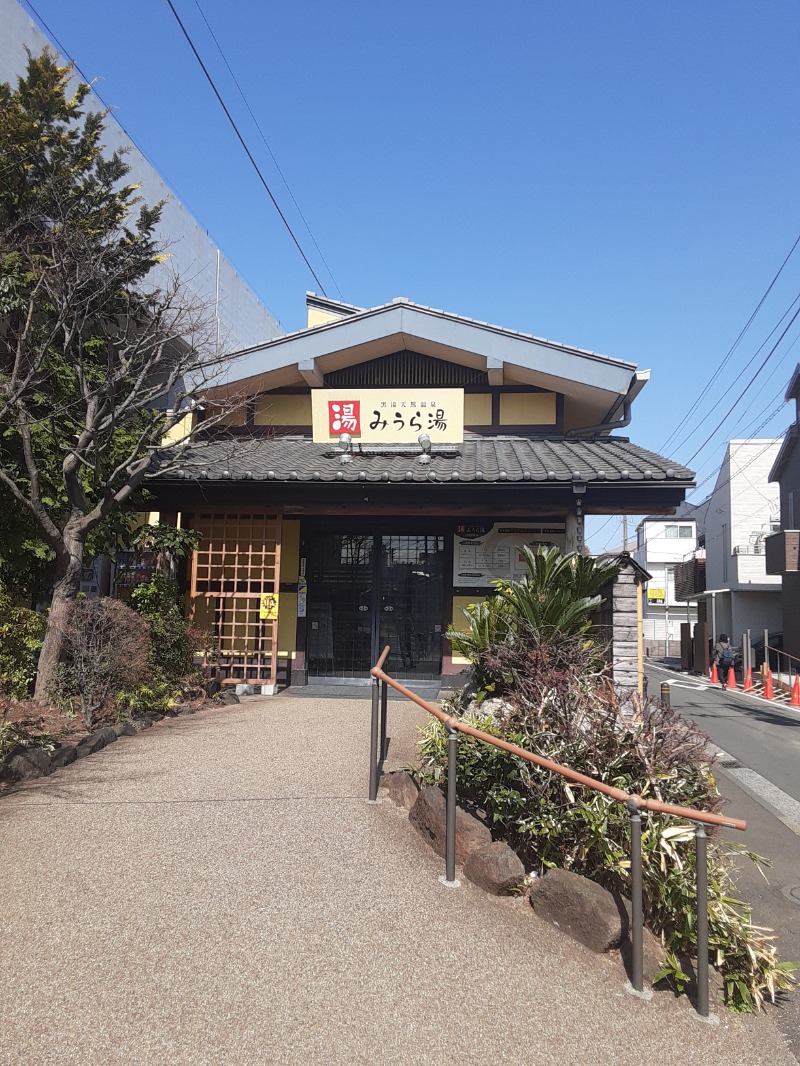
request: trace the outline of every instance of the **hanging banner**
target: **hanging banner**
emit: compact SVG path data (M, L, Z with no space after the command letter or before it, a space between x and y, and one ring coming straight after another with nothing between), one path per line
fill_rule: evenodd
M338 443L341 434L348 434L354 444L402 444L417 445L420 434L428 434L432 444L454 444L463 442L464 406L464 389L425 386L411 389L352 389L348 390L312 389L313 440L317 443Z

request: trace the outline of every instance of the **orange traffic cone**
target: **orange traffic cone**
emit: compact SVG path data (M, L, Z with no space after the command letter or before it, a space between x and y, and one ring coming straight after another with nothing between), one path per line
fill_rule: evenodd
M725 686L726 689L736 689L737 685L734 668L731 666L729 669L727 679Z
M748 666L745 673L744 683L743 687L743 691L748 693L753 691L752 668Z
M800 707L800 675L795 675L795 680L791 695L790 706L796 707Z
M773 680L771 671L767 670L764 676L764 682L763 697L770 700L774 698Z
M719 684L719 679L717 669L716 662L712 662L710 673L710 679L711 683L715 684Z

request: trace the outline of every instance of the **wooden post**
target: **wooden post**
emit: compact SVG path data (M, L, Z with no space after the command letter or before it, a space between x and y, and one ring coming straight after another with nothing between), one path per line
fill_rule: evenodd
M274 580L273 591L279 605L280 579L281 547L282 518L283 512L280 508L276 516L275 539ZM280 608L278 614L272 623L271 655L270 668L270 682L271 694L275 694L277 689L278 639Z

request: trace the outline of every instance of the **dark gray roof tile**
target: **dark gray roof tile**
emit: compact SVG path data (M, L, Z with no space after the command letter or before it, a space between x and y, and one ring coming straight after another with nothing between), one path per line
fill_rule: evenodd
M607 438L594 441L568 440L543 440L507 437L467 439L462 445L433 451L430 464L419 463L420 452L412 448L382 452L374 448L359 451L357 445L348 462L342 463L342 454L335 446L314 444L309 438L287 437L227 437L194 442L179 455L164 452L159 467L151 475L159 480L192 479L223 481L245 480L379 482L505 482L640 481L647 480L691 483L694 474L684 467L622 439Z

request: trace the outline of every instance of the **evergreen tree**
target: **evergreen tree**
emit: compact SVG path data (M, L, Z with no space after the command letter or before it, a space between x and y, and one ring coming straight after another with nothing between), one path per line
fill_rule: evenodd
M82 83L70 91L72 72L46 50L40 57L29 56L27 72L15 88L0 84L0 485L0 506L17 532L20 550L40 538L54 560L52 600L36 686L37 699L47 696L60 655L71 604L77 594L87 541L139 490L167 432L180 439L186 411L221 366L210 342L209 317L165 266L152 273L167 258L156 234L162 206L141 204L122 153L103 154L104 113L85 107L90 87ZM181 444L170 453L175 462Z

